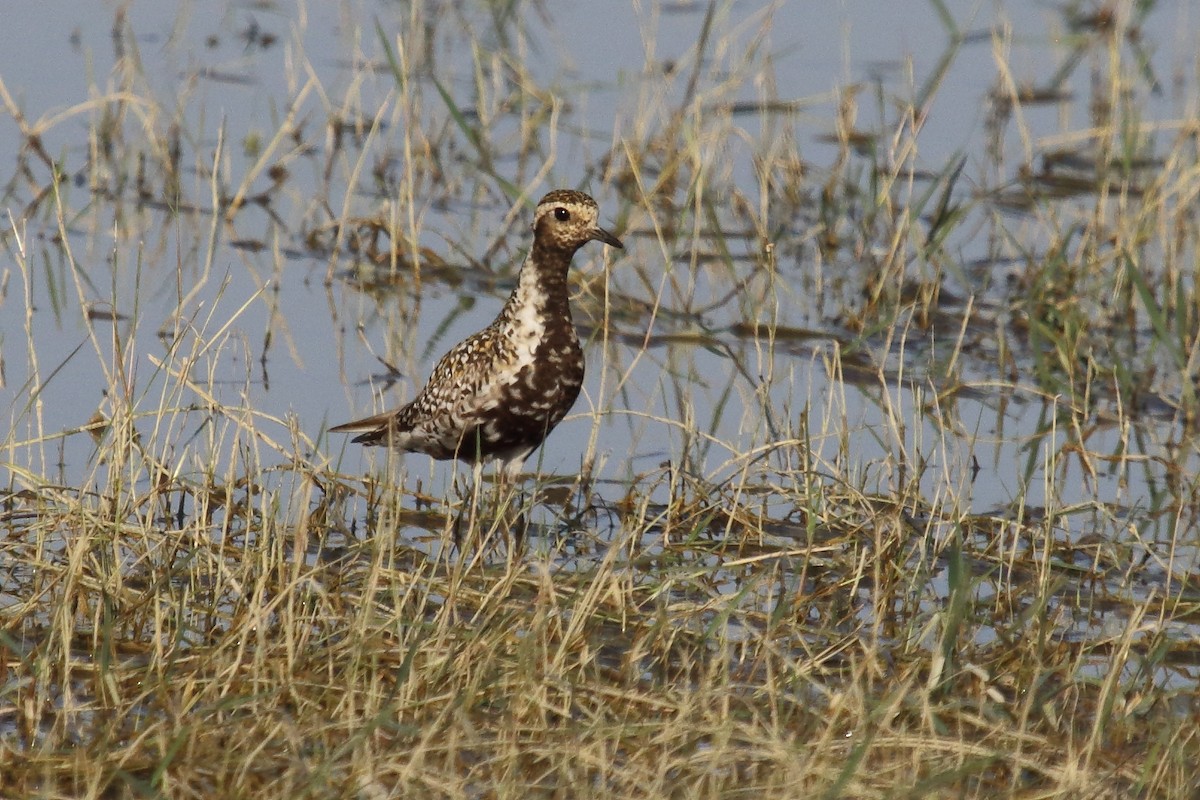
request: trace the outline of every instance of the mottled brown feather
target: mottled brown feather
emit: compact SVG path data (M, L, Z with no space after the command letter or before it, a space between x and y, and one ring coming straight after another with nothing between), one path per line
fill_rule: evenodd
M584 359L569 307L567 275L574 253L585 243L595 239L619 248L623 246L616 237L596 225L598 206L588 195L570 190L555 190L542 197L535 213L533 246L518 275L518 285L492 324L455 346L437 362L427 383L412 401L396 410L332 427L331 432L363 432L352 441L423 453L437 459L458 458L470 462L495 458L507 462L507 471L514 473L570 410L578 396L584 376Z

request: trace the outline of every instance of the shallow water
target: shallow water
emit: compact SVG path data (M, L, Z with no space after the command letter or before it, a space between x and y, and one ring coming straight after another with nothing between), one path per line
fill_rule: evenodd
M1093 472L1063 447L1069 432L1053 428L1059 400L1033 387L1027 354L1017 353L1017 377L997 371L986 336L958 354L959 379L973 387L950 403L939 375L961 333L952 302L946 324L855 335L846 314L862 307L864 261L825 259L811 240L814 209L771 201L784 217L772 220L770 254L735 204L708 206L693 229L673 238L655 227L688 207L682 196L653 216L596 176L596 161L662 127L690 84L690 54L705 23L706 4L635 4L596 15L591 3L517 8L518 18L471 6L445 6L424 52L405 52L424 101L418 120L401 113L374 25L405 38L408 10L377 3L243 5L135 4L118 14L110 5L51 3L13 8L5 17L12 45L0 51L0 77L45 152L64 166L62 228L78 273L69 268L52 201L36 199L50 175L8 116L0 129L0 165L6 164L7 250L2 311L3 403L10 423L5 460L68 485L104 483L91 436L75 431L108 406L104 393L123 385L146 416L133 421L152 453L186 473L229 458L236 430L221 419L252 410L263 439L253 445L262 464L283 464L292 447L352 474L377 468L383 458L321 433L325 426L408 400L440 352L492 319L526 248L529 210L505 199L493 174L526 188L530 199L557 185L583 185L600 199L603 221L626 239L624 254L589 246L575 260L581 274L607 276L583 290L577 316L590 341L588 383L573 413L530 464L544 473L571 475L593 461L600 479L654 485L672 463L716 483L795 467L797 449L807 446L825 472L855 475L865 490L889 491L916 475L926 500L968 512L1010 514L1013 506L1085 509L1064 522L1068 535L1118 535L1133 523L1149 544L1171 542L1180 520L1161 514L1174 464L1193 472L1198 462L1172 415L1134 414L1137 432L1100 422L1086 440L1092 453L1113 457ZM838 102L857 96L856 128L886 134L901 127L892 97L918 97L926 82L940 81L922 120L917 168L940 174L958 153L966 158L963 192L1003 184L1035 139L1078 131L1088 120L1087 70L1077 72L1069 100L1026 107L1022 121L995 142L989 131L987 95L1001 78L997 52L1017 80L1037 84L1062 61L1075 34L1055 9L1029 1L956 21L968 37L955 45L930 4L717 5L694 89L714 116L742 104L718 126L685 116L670 132L693 147L714 182L729 181L752 200L765 197L756 182L756 155L798 153L812 182L837 160ZM1197 92L1185 73L1192 55L1186 2L1148 16L1141 32L1162 91L1147 98L1143 113L1170 121L1192 110ZM337 236L332 220L380 215L420 231L415 243L448 265L420 277L324 247ZM1020 268L997 258L986 212L957 228L946 247L964 264L987 263L979 275L953 276L1003 316L1005 276ZM247 182L249 204L227 223L213 219L210 166L225 194L233 194L270 149L265 165L287 168L278 184L264 169ZM182 151L178 210L159 203L165 180L146 155L173 141ZM495 162L485 165L434 88L435 78L487 133ZM555 87L556 105L538 107L503 83L510 70L525 70L533 84ZM402 464L436 496L456 469L413 455ZM856 349L884 371L831 375L837 352ZM443 162L406 172L414 129ZM90 100L122 91L132 100L104 125ZM89 130L107 130L126 156L89 155ZM194 390L178 391L162 365L189 370ZM298 134L271 142L294 104ZM137 158L150 165L147 196L138 200ZM776 331L774 343L743 333L752 324ZM163 406L179 410L153 428L150 414ZM767 101L791 104L787 113L761 113ZM214 401L224 408L210 419L194 410ZM537 129L533 149L520 149L527 126ZM333 131L331 117L360 123ZM181 125L162 116L179 108Z

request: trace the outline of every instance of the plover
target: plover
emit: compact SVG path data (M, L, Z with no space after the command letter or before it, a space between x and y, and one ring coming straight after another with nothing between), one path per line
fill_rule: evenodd
M623 249L620 239L597 225L598 205L589 195L574 190L550 191L540 201L534 215L532 248L519 271L517 286L492 324L452 348L436 364L426 385L411 402L395 410L329 428L331 432L363 431L351 441L425 454L440 460L455 458L474 464L493 459L500 461L506 480L518 477L524 462L568 412L578 397L584 375L584 358L569 306L567 275L575 251L592 239Z

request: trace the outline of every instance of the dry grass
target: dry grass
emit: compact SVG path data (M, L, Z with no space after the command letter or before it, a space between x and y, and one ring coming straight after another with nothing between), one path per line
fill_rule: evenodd
M129 58L95 99L65 116L88 121L89 147L52 157L43 145L65 118L28 119L7 87L3 98L26 143L5 197L12 211L0 308L25 319L25 342L3 341L7 368L20 376L0 457L10 477L0 504L0 792L6 797L978 797L982 798L1187 797L1197 790L1195 382L1198 350L1195 123L1141 118L1150 82L1133 12L1070 20L1076 49L1040 93L1009 75L1009 40L998 30L987 151L931 168L918 155L921 124L967 41L951 27L940 69L902 104L879 87L879 125L861 126L867 90L842 94L826 121L838 156L820 168L800 158L797 119L822 107L775 94L765 15L731 30L724 4L711 5L695 46L667 70L646 70L612 134L579 133L561 85L535 79L520 4L438 14L414 2L399 37L364 28L347 85L325 86L300 49L271 131L189 131L187 111L157 97ZM637 257L602 280L584 280L578 305L601 389L577 410L595 422L580 476L530 479L527 493L429 491L391 463L364 476L305 421L245 401L294 347L273 289L302 258L343 297L363 297L403 331L429 285L500 295L529 196L551 176L571 175L597 192ZM59 371L74 356L47 355L37 333L48 302L54 315L82 318L82 351L98 363L105 401L89 424L61 431L46 422ZM967 404L1040 408L1040 424L1021 431L1023 492L984 513L971 502L979 456L1007 439L977 430ZM1083 60L1094 66L1091 127L1039 140L1022 115L1072 84ZM606 421L668 442L665 457L604 471ZM228 246L273 266L256 291L233 297L218 264ZM115 241L109 286L74 249L83 232ZM141 305L162 294L159 264L178 265L171 313L157 319ZM436 354L391 345L379 361L403 374ZM430 63L439 46L452 50L469 79L447 85ZM425 221L449 203L461 224L434 248ZM330 296L339 353L367 346ZM486 209L511 208L492 243L476 248ZM853 414L869 396L881 422L865 430ZM1023 164L1004 162L1008 138L1029 143ZM437 332L447 337L465 310L454 308ZM986 264L961 257L985 240ZM1147 489L1103 496L1109 483Z

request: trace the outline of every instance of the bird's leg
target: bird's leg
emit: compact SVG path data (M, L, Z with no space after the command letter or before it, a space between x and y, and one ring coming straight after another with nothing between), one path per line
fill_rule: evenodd
M457 507L453 512L454 519L452 529L454 544L460 555L465 552L464 546L480 528L481 484L482 465L477 462L472 465L471 475L469 479L456 470L453 484ZM468 485L464 487L460 481L469 481Z
M468 534L473 532L478 533L481 528L481 519L480 510L482 499L482 461L477 460L472 463L471 480L471 487L469 505L469 517Z
M503 517L502 523L508 539L510 558L520 551L528 526L528 510L521 480L524 458L515 458L505 463L502 469L497 471L498 490Z

